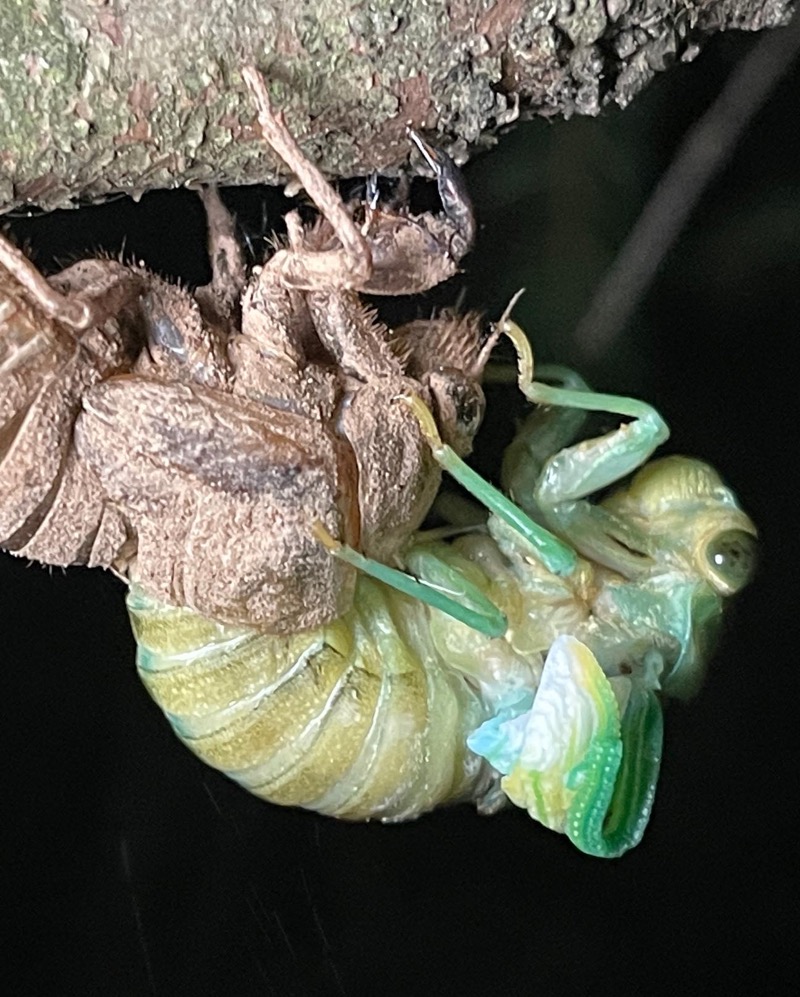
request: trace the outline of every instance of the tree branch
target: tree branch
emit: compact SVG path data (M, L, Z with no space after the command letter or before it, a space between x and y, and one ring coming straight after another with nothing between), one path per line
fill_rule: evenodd
M437 132L458 162L467 159L470 148L491 143L494 131L519 117L594 114L611 102L625 106L658 71L695 57L704 38L720 30L774 27L788 22L793 0L575 0L571 4L536 0L385 0L373 3L336 0L291 5L282 0L21 0L5 5L0 40L0 211L32 203L47 208L66 207L75 199L97 199L121 191L137 196L146 190L198 181L239 184L285 180L284 168L260 143L254 112L237 69L245 61L255 61L270 80L272 92L307 154L333 176L395 172L408 156L405 124Z

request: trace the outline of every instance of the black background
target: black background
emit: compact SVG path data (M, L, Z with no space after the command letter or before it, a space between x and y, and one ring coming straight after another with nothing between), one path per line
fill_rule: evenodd
M723 472L762 531L763 557L757 581L739 600L708 681L698 700L668 709L666 753L654 816L641 846L617 862L589 859L515 810L489 819L458 807L401 827L353 826L260 803L196 761L176 740L136 679L121 584L99 572L47 570L0 556L3 714L4 907L9 919L3 973L18 994L459 994L492 990L550 995L719 988L733 993L783 993L797 947L797 703L798 524L796 331L800 286L800 144L797 71L785 79L738 146L731 164L709 188L631 323L599 361L581 367L595 388L644 396L661 410L674 430L668 449L704 456ZM570 332L686 129L713 100L730 70L758 39L734 35L718 38L696 62L664 74L628 109L590 120L522 125L466 170L483 228L465 278L469 302L496 317L518 286L529 289L514 315L529 331L540 358L578 364L586 351ZM203 281L203 219L193 194L174 192L14 222L15 233L45 268L100 250L125 253L166 274ZM513 427L507 389L493 388L487 430L475 460L487 472ZM228 196L251 235L259 233L263 208L273 226L281 200L256 189Z

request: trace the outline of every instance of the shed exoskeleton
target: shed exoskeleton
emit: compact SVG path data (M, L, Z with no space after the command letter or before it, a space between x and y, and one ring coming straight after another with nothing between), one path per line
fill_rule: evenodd
M477 604L476 591L503 613L502 631L478 606L473 627L392 587L394 579L370 563L358 578L353 607L336 622L288 637L218 623L131 590L128 605L137 641L139 674L181 738L194 752L262 798L348 819L404 820L444 803L470 800L489 813L510 800L550 828L565 832L582 851L605 857L619 856L639 841L650 817L660 765L662 741L661 697L691 695L701 680L726 599L746 583L754 566L755 528L711 467L691 458L671 457L644 463L668 432L658 413L640 401L591 393L574 373L558 370L559 386L533 381L531 351L517 326L506 324L520 354L520 386L537 406L506 453L503 494L475 475L438 435L433 419L418 399L408 399L439 462L492 511L486 526L446 543L419 533L405 549L404 564L456 599ZM633 418L602 438L576 441L586 410L605 410ZM635 470L634 477L597 503L590 500L595 493Z
M483 412L480 374L491 347L478 316L443 315L392 332L360 298L360 293L397 294L423 291L454 273L474 234L469 200L453 163L413 132L411 137L437 172L445 214L412 216L402 207L346 205L297 145L280 116L273 113L261 75L251 68L243 70L266 141L297 175L321 213L317 223L305 229L296 213L287 217L288 244L248 274L230 218L215 190L205 190L213 282L193 292L112 260L86 260L46 281L17 249L0 237L0 547L45 563L110 566L155 597L220 620L288 634L332 620L350 608L355 580L353 566L331 557L311 530L315 523L369 558L390 562L428 512L441 476L413 416L398 398L418 394L435 412L440 431L462 454L469 450Z

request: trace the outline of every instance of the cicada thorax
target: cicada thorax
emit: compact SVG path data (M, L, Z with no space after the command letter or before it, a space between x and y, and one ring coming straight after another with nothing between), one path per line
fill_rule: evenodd
M149 593L173 604L190 606L221 621L258 624L273 632L290 632L313 624L322 604L331 616L345 610L353 593L348 576L330 557L322 557L311 527L316 519L337 532L343 527L339 496L347 490L337 439L320 424L277 410L268 413L252 402L221 391L142 378L116 378L97 386L86 398L79 428L79 445L97 471L106 492L124 510L137 534L138 549L131 576Z
M74 265L50 280L63 293L81 292L84 301L100 303L97 324L80 333L48 317L11 274L0 266L0 545L12 552L52 564L111 565L128 538L124 521L109 505L95 475L78 454L74 445L74 428L86 390L113 373L129 369L138 350L133 319L140 280L139 274L110 260L92 260Z
M352 608L334 623L283 637L214 622L196 613L157 602L135 587L128 596L128 606L138 645L137 665L141 678L183 742L205 762L227 774L257 796L278 804L293 805L346 819L395 821L413 817L443 803L482 799L494 784L493 771L466 748L466 736L486 718L481 698L457 672L445 666L428 636L428 608L361 576Z

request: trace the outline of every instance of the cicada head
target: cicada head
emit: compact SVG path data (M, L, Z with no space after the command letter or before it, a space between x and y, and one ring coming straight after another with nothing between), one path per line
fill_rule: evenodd
M460 314L447 310L430 319L410 322L400 328L392 344L393 351L401 358L405 371L428 388L433 405L434 415L442 439L461 457L469 454L484 415L485 400L480 381L491 346L482 316L474 312Z
M714 648L727 598L739 592L754 575L757 551L757 530L730 490L711 466L694 458L671 456L647 464L632 479L630 484L603 502L605 508L636 526L638 535L643 537L653 565L647 576L616 597L621 609L628 614L643 614L643 599L648 599L647 621L674 641L679 650L660 681L666 694L683 698L694 695L703 680L705 667ZM638 591L636 606L631 592Z
M721 596L731 596L741 590L752 577L756 564L757 532L753 523L739 505L735 495L712 467L702 461L684 456L670 456L649 463L634 476L627 488L616 493L603 504L607 509L635 523L649 539L649 552L656 561L674 566L705 581Z

